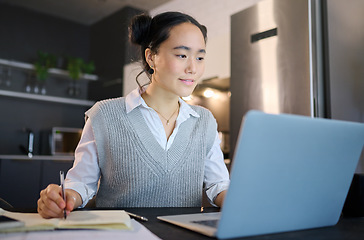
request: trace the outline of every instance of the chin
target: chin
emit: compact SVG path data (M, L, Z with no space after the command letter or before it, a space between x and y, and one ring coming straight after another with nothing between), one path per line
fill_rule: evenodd
M194 86L190 86L182 88L179 90L181 98L182 97L187 97L191 95L195 89L197 85L197 84L192 85Z
M192 90L184 91L180 91L178 95L181 97L186 97L190 96L193 92L194 88Z

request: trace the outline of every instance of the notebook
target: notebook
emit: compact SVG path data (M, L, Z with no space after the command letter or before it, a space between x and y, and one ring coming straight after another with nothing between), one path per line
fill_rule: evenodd
M159 216L158 219L187 228L209 236L214 236L221 239L259 235L329 226L334 225L338 222L356 167L364 145L364 124L358 123L285 114L278 115L268 114L254 110L247 113L242 123L236 147L230 176L231 182L221 212L166 216Z
M84 229L119 230L123 229L128 230L132 230L131 221L129 216L124 210L96 210L72 211L67 217L67 219L61 219L57 218L47 219L42 218L38 213L24 213L7 211L0 208L0 216L4 216L12 218L22 222L23 225L16 227L0 229L0 233L22 232L61 229Z

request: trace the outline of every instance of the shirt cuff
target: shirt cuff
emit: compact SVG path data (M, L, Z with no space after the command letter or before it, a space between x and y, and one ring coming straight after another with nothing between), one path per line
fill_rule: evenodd
M210 186L205 190L206 192L207 197L211 205L217 207L217 206L214 202L218 194L225 190L227 190L229 187L230 181L223 181L225 182L220 182Z
M78 182L67 182L66 180L65 185L65 189L71 189L75 191L80 195L82 200L82 204L78 207L81 208L85 207L88 202L93 198L94 194L89 192L87 187L86 187L84 183Z

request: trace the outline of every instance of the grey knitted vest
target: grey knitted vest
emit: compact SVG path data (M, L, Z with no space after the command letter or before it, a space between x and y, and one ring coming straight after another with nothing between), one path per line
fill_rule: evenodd
M204 161L214 142L216 131L216 122L209 110L196 106L190 106L201 116L197 118L192 116L182 123L171 147L166 151L161 147L149 129L139 109L136 108L126 115L125 104L125 98L118 98L101 101L95 104L86 114L86 119L90 117L95 138L99 163L101 174L100 185L96 198L96 207L201 207L204 172Z

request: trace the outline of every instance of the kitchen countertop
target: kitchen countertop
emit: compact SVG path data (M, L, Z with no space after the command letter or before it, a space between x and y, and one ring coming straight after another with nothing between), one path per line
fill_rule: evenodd
M23 160L51 160L72 161L74 160L74 156L72 155L33 155L31 158L26 155L0 155L0 159L4 159Z

